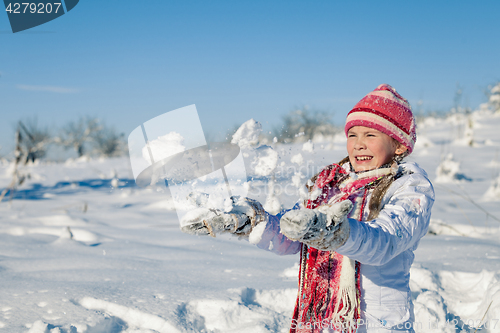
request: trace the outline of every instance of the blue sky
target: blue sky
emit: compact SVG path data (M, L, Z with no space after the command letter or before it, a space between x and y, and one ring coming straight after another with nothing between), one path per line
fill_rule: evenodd
M81 1L72 11L53 21L26 31L12 34L6 12L0 15L0 156L7 154L12 147L15 123L20 119L36 117L41 125L55 129L84 115L96 116L127 135L140 124L162 113L196 103L204 131L214 136L221 135L234 126L252 118L262 122L266 131L279 123L282 116L296 107L304 105L335 113L334 121L342 125L346 114L356 102L380 83L390 83L417 109L417 101L422 101L421 109L446 111L452 106L458 83L463 89L463 106L477 107L485 99L483 90L500 79L499 1L315 1L175 1L155 0Z

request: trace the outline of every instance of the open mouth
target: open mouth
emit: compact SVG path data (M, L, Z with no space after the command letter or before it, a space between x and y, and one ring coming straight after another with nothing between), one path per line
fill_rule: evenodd
M355 157L357 161L367 161L372 159L374 157L370 156L357 156Z

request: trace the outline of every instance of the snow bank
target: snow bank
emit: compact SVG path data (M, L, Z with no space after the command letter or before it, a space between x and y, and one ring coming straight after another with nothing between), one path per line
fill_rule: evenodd
M451 325L446 325L447 319L447 311L444 299L442 297L437 291L426 291L418 295L415 301L414 308L415 317L416 319L414 327L416 333L453 333L457 330Z
M87 230L82 229L78 229L66 227L60 228L36 227L12 227L0 231L0 233L8 234L14 236L24 236L30 234L50 235L62 238L72 239L79 242L91 244L99 242L100 238L94 233Z
M240 332L244 333L265 332L289 332L288 326L290 322L290 314L293 310L294 302L296 298L297 290L293 289L261 291L250 288L240 288L232 290L234 298L230 300L201 299L189 302L184 308L184 316L191 318L191 322L187 326L196 327L199 331L228 332ZM199 320L200 316L203 320Z
M479 239L489 239L497 234L500 238L500 226L476 226L469 224L457 224L459 223L450 224L446 223L439 219L431 219L428 232L434 235L446 235L468 237L473 237Z
M500 314L500 286L499 273L484 270L479 273L474 273L454 271L441 271L435 273L423 268L412 267L410 275L411 279L410 284L411 290L418 295L414 302L416 320L415 325L415 332L457 332L473 330L481 327L488 332L497 332L500 327L497 319Z
M162 333L180 333L181 331L176 328L171 324L162 318L134 309L124 306L90 297L84 297L79 302L81 306L90 310L100 310L112 316L117 317L124 321L127 325L129 329L142 329L153 330Z
M53 215L51 216L47 216L39 217L38 219L43 225L50 226L84 226L88 224L84 221L80 219L66 215Z
M162 200L154 202L142 208L143 211L166 210L172 211L175 210L175 202L171 199L165 199L167 200Z

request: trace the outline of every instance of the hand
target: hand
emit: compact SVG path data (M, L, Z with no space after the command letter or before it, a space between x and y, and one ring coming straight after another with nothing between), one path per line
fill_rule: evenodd
M181 221L181 230L186 233L201 235L210 235L214 238L217 233L229 232L241 236L247 236L257 224L265 220L265 212L260 203L252 199L236 196L232 196L226 203L226 212L216 209L202 208L198 208L187 213Z
M324 205L316 209L303 209L290 211L283 215L280 221L281 232L290 239L299 241L319 250L328 251L334 251L345 243L349 236L350 229L347 217L353 206L349 199L341 202L330 205Z

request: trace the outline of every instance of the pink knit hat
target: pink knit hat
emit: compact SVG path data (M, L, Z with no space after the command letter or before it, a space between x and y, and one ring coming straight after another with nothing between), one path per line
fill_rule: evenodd
M373 91L360 100L348 114L346 120L345 130L346 136L349 129L355 126L362 126L372 128L380 131L395 139L408 148L408 154L412 152L416 139L416 131L415 120L408 101L401 96L393 87L387 84L381 84Z

